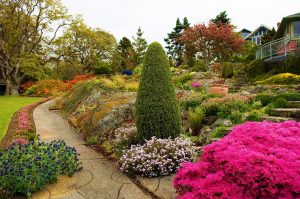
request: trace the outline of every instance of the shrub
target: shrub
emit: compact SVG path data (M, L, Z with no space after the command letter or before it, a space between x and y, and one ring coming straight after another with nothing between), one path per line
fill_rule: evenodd
M21 193L29 196L34 192L40 190L45 187L47 183L52 183L56 182L59 175L65 174L70 176L80 169L75 148L68 147L63 141L54 141L50 143L31 142L23 145L13 145L7 150L0 152L0 190L7 190L10 194ZM0 197L6 197L0 195Z
M141 65L136 66L133 72L134 75L141 75L143 66L143 64L139 64Z
M300 74L300 58L295 56L288 56L288 58L286 59L282 68L282 72L289 73L291 73Z
M208 70L208 66L207 65L203 60L197 60L194 65L190 70L191 72L195 72L204 71L204 72Z
M293 74L289 73L280 73L282 74L278 74L261 81L257 81L254 83L259 84L284 84L284 85L299 84L300 82L300 75Z
M194 97L190 99L186 100L182 102L181 101L181 106L183 106L184 110L189 110L190 108L193 109L197 107L201 104L202 101L202 97L201 96L197 96L195 97Z
M64 81L58 80L41 80L34 85L27 89L24 94L26 95L30 95L47 96L54 96L61 95L67 91L68 90L67 86Z
M208 138L210 139L213 138L223 138L225 136L229 133L231 129L230 127L219 126L215 128L210 134Z
M124 152L124 153L120 160L121 164L122 164L121 169L123 172L131 174L137 174L148 177L163 176L168 175L176 171L181 165L181 163L185 162L194 161L195 149L192 142L178 138L174 140L170 139L160 139L153 137L143 145L132 145L130 149Z
M247 77L252 78L256 77L258 75L262 75L266 73L266 71L264 67L264 63L263 60L255 59L257 60L254 60L247 65L246 68Z
M189 125L192 130L192 134L197 136L201 128L202 124L202 122L205 116L205 112L204 111L201 107L197 107L194 111L190 110L188 113L188 121Z
M300 101L300 93L292 92L288 93L281 93L276 96L277 97L286 99L288 101Z
M113 72L109 64L104 62L100 62L102 63L98 63L94 68L94 74L98 75L107 74L111 74Z
M161 138L176 137L179 133L181 128L180 125L180 117L179 108L170 72L168 59L163 49L159 43L152 43L148 48L145 56L143 69L140 81L140 84L137 96L136 105L136 122L140 140L148 139L154 136Z
M273 103L274 107L277 108L287 108L289 105L287 100L283 98L280 97L280 98L275 99Z
M262 105L262 106L266 106L270 103L272 102L273 96L272 94L264 93L259 93L261 94L257 94L255 97L255 100L258 101L260 101Z
M122 70L121 73L123 75L129 76L133 75L133 71L131 70Z
M179 66L178 67L178 68L183 69L189 69L190 68L189 65L184 64Z
M246 118L246 121L262 121L262 119L263 113L261 111L257 110L252 110Z
M233 68L232 63L226 62L227 63L223 63L222 70L222 77L225 78L229 78L233 77L234 73L233 72Z
M188 73L180 75L179 76L174 78L174 83L177 84L182 84L186 83L191 80L192 80L192 74Z
M67 89L71 89L73 86L74 85L80 81L87 80L95 77L93 76L95 75L87 74L80 74L82 75L77 75L71 80L67 82Z
M299 197L300 163L299 157L300 151L300 123L290 121L282 123L264 122L259 123L255 122L248 122L233 129L231 133L219 141L213 143L204 147L201 161L196 163L184 163L174 179L174 186L178 193L180 199L187 198L283 198L290 199Z

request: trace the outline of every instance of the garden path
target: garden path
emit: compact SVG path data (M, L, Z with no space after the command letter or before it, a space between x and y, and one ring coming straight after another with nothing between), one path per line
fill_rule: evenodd
M39 134L41 141L48 142L61 139L65 141L67 145L75 147L80 155L79 159L82 163L83 169L75 174L71 177L63 176L59 179L57 183L48 186L42 191L33 194L32 198L35 199L55 198L74 199L99 199L128 198L143 199L152 198L148 196L131 181L127 176L120 172L116 165L113 162L106 160L104 156L96 152L92 149L86 146L81 136L77 133L75 129L70 126L67 121L62 118L59 114L48 110L50 105L55 102L52 100L38 106L34 111L33 115L35 122L37 134Z

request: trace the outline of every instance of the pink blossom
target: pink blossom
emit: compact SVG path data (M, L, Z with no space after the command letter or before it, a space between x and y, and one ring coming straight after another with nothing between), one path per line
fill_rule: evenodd
M199 88L201 85L201 83L197 82L192 82L191 85L193 88Z
M229 198L233 199L268 198L283 198L287 199L300 198L300 122L291 121L280 123L274 123L265 121L260 123L254 122L249 122L235 127L229 135L218 141L204 147L203 154L200 162L196 163L185 163L178 172L174 180L174 186L178 193L180 199L195 198Z

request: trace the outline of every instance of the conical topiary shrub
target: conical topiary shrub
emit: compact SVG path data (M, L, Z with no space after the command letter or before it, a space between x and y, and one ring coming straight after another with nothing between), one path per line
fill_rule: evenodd
M136 122L140 141L156 136L158 138L166 138L171 137L173 138L179 135L180 131L180 119L179 108L170 72L169 61L160 43L154 42L148 48L146 53L142 71L136 104Z

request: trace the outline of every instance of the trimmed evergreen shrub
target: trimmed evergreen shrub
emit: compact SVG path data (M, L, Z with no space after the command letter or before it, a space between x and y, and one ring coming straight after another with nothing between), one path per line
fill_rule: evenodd
M223 63L222 72L222 77L225 78L229 78L233 77L233 68L232 63L226 62L227 63Z
M180 131L180 119L179 108L171 76L168 59L160 43L154 42L148 48L146 53L140 81L140 84L137 96L136 105L136 121L139 138L142 141L149 139L153 136L160 138L166 138L171 137L173 138L179 135Z

